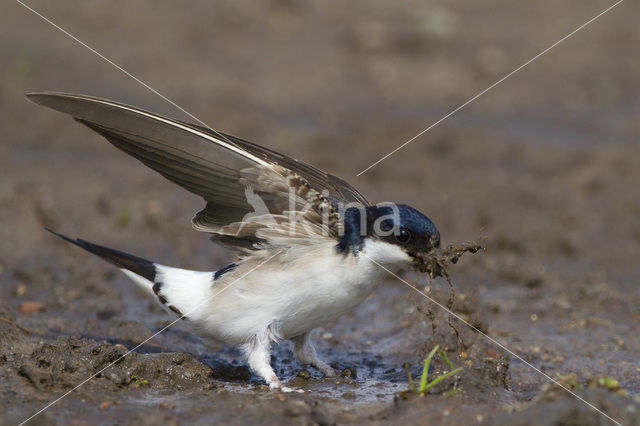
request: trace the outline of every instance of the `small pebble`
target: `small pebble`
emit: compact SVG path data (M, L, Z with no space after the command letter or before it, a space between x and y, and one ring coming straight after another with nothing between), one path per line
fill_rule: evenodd
M22 303L21 303L18 309L21 313L28 314L45 311L46 309L45 305L41 302L37 301L26 301Z
M487 355L493 358L502 358L501 354L493 350L489 349L486 350Z
M303 379L308 380L311 378L310 372L304 368L297 373L297 377L299 377Z
M20 297L26 294L27 290L27 286L23 283L19 283L16 289L16 295ZM0 272L1 274L1 270Z
M340 376L342 377L355 379L357 376L357 370L354 366L350 366L341 371Z

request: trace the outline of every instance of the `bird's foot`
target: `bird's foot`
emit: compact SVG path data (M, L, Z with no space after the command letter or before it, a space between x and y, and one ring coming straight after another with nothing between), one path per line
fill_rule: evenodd
M335 377L339 375L338 371L328 365L324 364L325 365L319 365L315 367L322 372L326 377Z
M270 382L269 386L272 391L279 391L285 393L289 393L293 392L298 393L304 393L304 390L290 387L284 386L278 378L276 378Z
M304 393L305 391L301 389L284 386L281 387L276 390L278 390L284 393Z

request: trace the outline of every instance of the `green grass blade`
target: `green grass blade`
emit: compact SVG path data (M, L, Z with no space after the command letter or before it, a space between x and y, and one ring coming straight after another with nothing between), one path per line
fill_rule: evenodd
M462 367L459 367L447 373L439 376L428 384L425 389L424 391L425 393L442 381L449 377L450 377L456 374L462 370ZM422 395L422 390L421 393Z
M424 365L423 371L420 384L420 395L424 395L426 391L425 389L427 385L427 378L430 364L433 357L438 350L440 345L436 345L431 351L428 355Z
M416 394L418 393L418 391L414 382L413 383L413 378L410 369L410 364L407 362L403 364L405 368L408 376L409 388L410 391Z
M454 369L454 367L447 356L444 350L443 349L439 349L439 352L443 357L446 363L449 367L450 369Z

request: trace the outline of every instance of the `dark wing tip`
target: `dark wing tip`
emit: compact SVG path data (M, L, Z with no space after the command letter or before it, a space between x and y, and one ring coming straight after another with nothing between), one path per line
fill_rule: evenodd
M32 92L25 95L29 101L42 106L61 112L69 114L73 116L76 111L70 109L70 105L74 105L73 98L78 97L75 95L57 92L42 91L44 92Z
M26 93L25 96L28 100L34 103L47 106L47 101L53 98L68 97L72 95L60 92L48 91L42 91L40 92L34 92Z
M79 114L87 104L99 99L93 97L79 94L75 94L51 91L44 91L40 92L32 92L25 95L28 100L36 104L55 110L75 116Z

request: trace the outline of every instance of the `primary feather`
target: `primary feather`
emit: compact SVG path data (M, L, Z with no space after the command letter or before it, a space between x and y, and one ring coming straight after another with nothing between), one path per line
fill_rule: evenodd
M338 208L341 203L357 202L367 206L367 200L354 188L343 180L304 163L247 141L226 134L165 117L133 107L102 99L80 95L49 92L28 94L28 98L37 103L68 114L106 138L110 143L139 160L171 181L204 198L207 206L195 215L192 222L195 229L211 233L214 239L243 250L285 246L291 244L309 244L315 237L336 237L340 232L341 223ZM256 211L246 194L247 187L263 201L265 211ZM291 212L291 199L295 208Z

